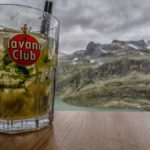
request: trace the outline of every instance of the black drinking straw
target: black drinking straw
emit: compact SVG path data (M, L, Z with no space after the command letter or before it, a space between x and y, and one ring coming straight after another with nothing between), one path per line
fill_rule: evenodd
M50 20L49 15L48 17L47 12L48 14L52 14L53 4L53 2L48 0L46 0L45 3L44 10L43 19L41 25L40 33L43 34L48 35L49 34Z
M50 18L49 15L47 15L47 13L50 14L52 14L53 4L53 2L48 0L46 0L45 3L44 9L43 20L42 20L40 33L47 35L49 35L50 22ZM53 70L53 95L52 99L51 108L50 116L49 116L51 120L52 121L53 121L54 115L54 105L55 97L56 81L56 67L54 67ZM56 49L56 54L58 54L58 49L57 51L58 46L58 42L57 40Z
M53 2L46 0L48 1L45 1L44 11L50 13L48 14L52 14Z

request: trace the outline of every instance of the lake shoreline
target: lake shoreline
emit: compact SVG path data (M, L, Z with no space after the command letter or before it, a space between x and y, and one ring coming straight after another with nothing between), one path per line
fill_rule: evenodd
M118 111L122 112L120 111L126 112L130 111L130 112L134 111L132 112L138 112L141 110L135 109L127 109L129 108L121 109L106 108L101 108L89 107L77 106L68 104L64 102L62 98L58 97L56 97L55 100L55 111Z

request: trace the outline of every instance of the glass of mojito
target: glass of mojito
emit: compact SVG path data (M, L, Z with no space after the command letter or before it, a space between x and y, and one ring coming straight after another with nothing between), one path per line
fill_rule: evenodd
M44 127L48 125L53 122L54 106L55 84L56 69L57 63L58 46L59 34L59 23L58 19L48 13L38 9L27 6L10 4L1 4L0 7L0 132L13 134L14 133L23 132L33 130L37 130Z

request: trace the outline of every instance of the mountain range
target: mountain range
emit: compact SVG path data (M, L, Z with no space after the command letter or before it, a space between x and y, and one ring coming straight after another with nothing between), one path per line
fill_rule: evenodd
M98 107L107 108L129 108L143 110L150 110L150 58L150 41L146 42L144 40L134 41L123 41L115 40L108 44L103 44L91 42L86 46L85 50L81 50L77 51L72 54L68 55L63 53L59 56L59 60L57 78L57 95L63 97L65 102L73 105L86 106Z
M72 54L68 55L64 53L60 53L59 57L61 62L65 62L76 61L81 62L79 61L89 60L89 61L95 59L96 62L104 61L111 57L117 57L122 56L135 54L138 55L146 55L146 53L149 53L150 49L150 41L147 42L147 44L144 40L134 41L123 41L115 40L111 42L113 43L107 44L94 43L92 40L89 44L88 44L85 50L81 50L77 51Z

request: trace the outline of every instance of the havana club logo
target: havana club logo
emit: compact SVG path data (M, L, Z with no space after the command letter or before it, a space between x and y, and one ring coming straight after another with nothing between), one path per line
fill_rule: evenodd
M3 42L4 48L8 50L9 57L13 60L11 61L13 61L19 65L25 66L29 66L34 64L39 58L40 56L40 52L43 51L44 47L44 45L38 42L38 40L34 37L29 34L29 33L31 29L30 27L29 29L25 23L24 27L21 28L23 32L22 34L18 34L11 38L10 37L4 38Z

